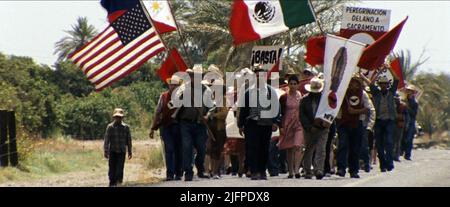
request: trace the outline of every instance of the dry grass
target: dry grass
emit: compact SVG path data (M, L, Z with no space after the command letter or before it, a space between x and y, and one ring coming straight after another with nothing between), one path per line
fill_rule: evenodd
M107 161L103 156L103 143L101 140L93 141L81 141L63 138L57 138L59 139L35 140L28 139L19 144L23 148L18 151L27 152L26 156L21 156L20 166L16 169L11 167L0 169L0 186L103 186L107 184ZM159 168L164 166L159 141L151 140L135 140L133 143L133 159L126 161L125 170L125 185L133 186L159 182L162 177L162 170L153 168Z

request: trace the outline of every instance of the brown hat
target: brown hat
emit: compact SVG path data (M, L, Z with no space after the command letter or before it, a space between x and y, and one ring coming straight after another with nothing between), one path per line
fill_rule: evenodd
M116 108L115 110L114 108L113 117L124 117L124 110L120 108Z

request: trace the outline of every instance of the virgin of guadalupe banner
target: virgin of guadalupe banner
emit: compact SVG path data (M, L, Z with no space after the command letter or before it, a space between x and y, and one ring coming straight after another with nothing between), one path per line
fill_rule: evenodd
M348 86L353 74L357 68L357 64L362 54L365 44L351 40L336 36L327 34L326 41L326 46L324 60L324 79L325 83L320 103L316 114L316 118L319 118L331 124L339 111Z

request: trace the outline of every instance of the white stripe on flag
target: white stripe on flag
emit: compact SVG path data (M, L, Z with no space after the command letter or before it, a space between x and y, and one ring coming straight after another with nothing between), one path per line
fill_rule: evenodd
M105 47L108 44L115 41L120 41L119 37L118 37L117 33L115 33L109 37L95 47L85 55L82 56L77 62L77 66L81 66L79 65L84 62L86 59L90 58L94 54ZM84 66L83 68L85 68Z
M121 41L120 40L118 41L106 49L97 56L86 63L83 68L83 71L86 71L84 70L90 67L90 66L98 61L103 58L112 51L116 49L122 45Z
M122 57L111 66L105 69L103 67L100 69L104 69L102 72L92 77L88 74L88 79L92 82L96 82L104 76L116 69L125 62L145 48L156 41L159 41L158 35L157 37L156 35L150 39L146 41L130 52L125 55L127 56ZM115 53L115 56L120 55L122 55L124 50L127 47L122 48L119 52ZM89 73L91 73L92 74L90 70ZM129 45L126 46L128 47Z
M108 34L113 31L113 29L110 25L97 39L90 43L89 44L89 45L84 48L76 53L76 54L71 57L72 60L74 60L81 56L82 55L91 48L98 42L102 39Z
M130 70L131 68L137 64L142 60L146 58L159 49L163 48L164 47L163 44L160 43L148 50L137 58L133 60L130 64L128 64L124 67L112 75L111 74L108 78L101 82L96 85L96 89L102 88L104 86L115 80L116 78Z
M123 54L129 49L134 46L140 41L148 36L152 35L154 33L154 29L150 29L124 47L115 53L111 55L106 59L93 67L86 75L88 78L88 79L92 78L92 74L93 74L99 70L102 70L106 65L112 61L115 61L116 58ZM158 41L159 39L157 35L156 34L155 36ZM151 38L154 39L156 38Z

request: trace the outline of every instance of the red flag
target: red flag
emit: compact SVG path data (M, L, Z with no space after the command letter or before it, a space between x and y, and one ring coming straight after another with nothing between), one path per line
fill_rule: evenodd
M326 40L325 36L316 36L318 37L313 37L309 39L308 39L306 47L307 47L307 51L305 55L305 61L312 66L321 65L323 64L324 58L325 46Z
M404 25L409 17L407 17L395 27L387 33L385 34L365 49L360 59L358 66L365 69L372 70L376 69L382 65L385 61L385 59L393 49L396 43Z
M405 87L403 74L400 60L398 59L400 58L397 58L391 62L390 65L392 70L391 70L398 79L399 80L398 89L404 88Z
M170 51L168 56L157 72L158 75L164 83L169 78L175 73L179 71L183 72L187 70L188 67L176 48L175 47L170 50Z
M280 65L280 61L279 59L276 63L271 69L268 73L267 78L268 79L270 79L272 72L279 72L280 70L279 71Z

